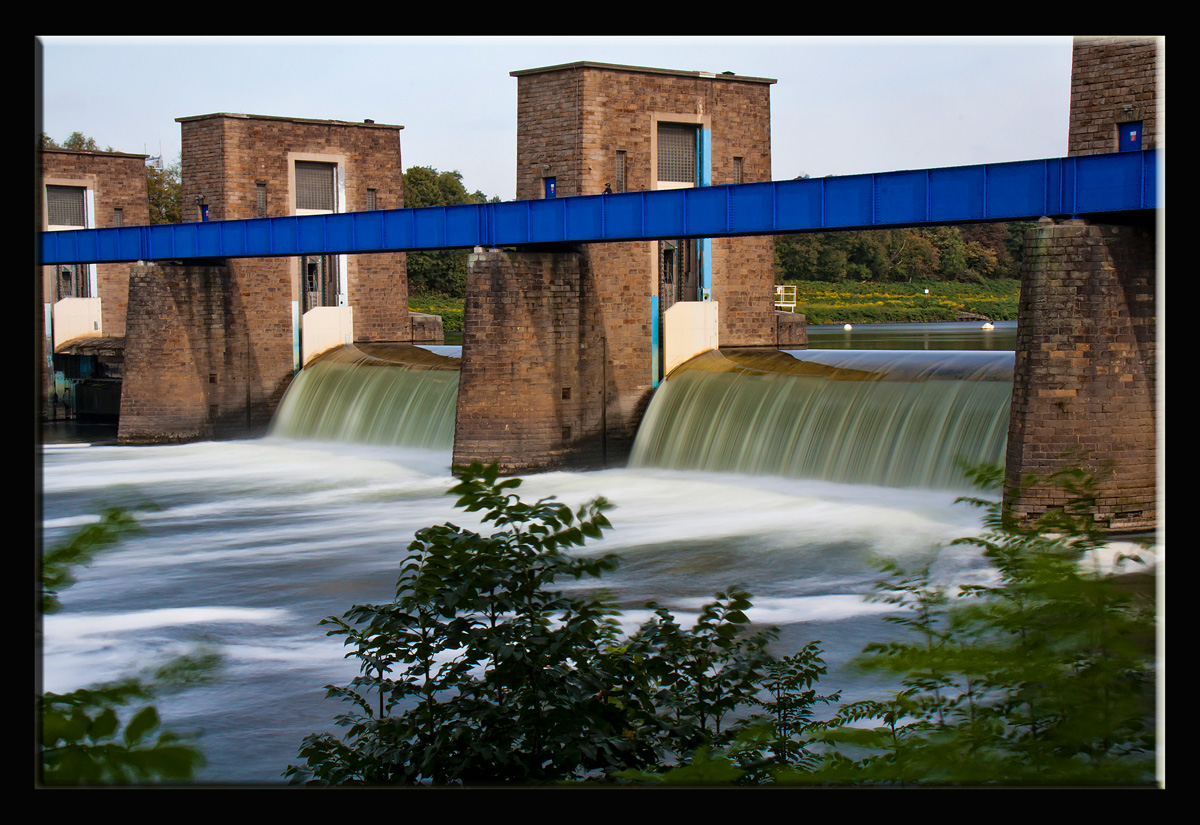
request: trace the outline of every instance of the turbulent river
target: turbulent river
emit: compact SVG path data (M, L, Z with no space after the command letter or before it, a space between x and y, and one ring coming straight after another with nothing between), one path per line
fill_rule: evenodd
M50 546L112 504L132 509L145 531L98 558L63 595L64 610L45 619L40 676L45 690L62 691L130 674L165 657L205 645L220 652L225 663L212 684L163 698L156 704L169 729L194 736L207 760L198 780L215 784L277 784L305 734L336 728L340 703L323 697L325 684L346 684L357 672L338 639L327 637L318 622L355 604L390 599L400 556L416 529L444 521L471 522L452 507L449 446L404 446L323 429L298 436L279 426L268 438L154 447L125 447L94 443L46 443L41 468L43 541ZM853 701L885 688L847 666L865 643L893 635L880 605L863 600L877 577L870 559L881 556L912 565L930 563L938 580L963 582L989 575L975 551L948 542L980 530L980 513L954 499L967 491L959 480L941 475L905 482L892 469L879 476L831 473L793 460L806 438L778 429L806 416L803 400L829 391L829 377L799 376L803 389L770 371L744 365L719 375L746 375L749 389L711 388L709 423L731 405L744 405L715 440L730 438L747 419L745 392L755 393L777 429L753 447L762 460L753 466L657 455L642 443L630 467L591 472L558 472L527 476L519 492L529 500L552 495L573 506L600 494L614 502L613 530L578 553L619 552L621 567L600 582L618 599L630 630L650 615L644 604L653 599L686 618L719 591L738 584L754 595L753 622L779 626L779 654L820 639L830 670L821 687ZM961 374L930 379L918 398L941 398L930 409L943 410L981 377ZM893 404L923 371L887 366L888 379L872 381ZM913 433L934 414L921 411L903 428L892 411L890 429ZM986 405L1006 408L1007 389L992 387ZM835 391L851 390L861 404L862 376ZM1011 346L985 356L989 358L1012 364ZM797 396L785 403L761 400L779 392ZM343 401L358 390L344 387L332 394ZM837 369L879 370L858 362ZM750 450L732 445L724 453L746 455ZM917 465L924 459L906 456L900 464ZM943 439L946 427L921 438ZM685 413L654 411L676 421ZM877 423L867 438L889 429Z

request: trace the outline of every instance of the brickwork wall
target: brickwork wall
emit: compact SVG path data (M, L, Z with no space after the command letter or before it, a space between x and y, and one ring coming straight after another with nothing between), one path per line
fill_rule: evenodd
M617 151L625 151L626 191L655 190L655 122L665 114L684 116L711 129L711 181L715 186L734 182L734 157L743 157L743 182L771 180L769 82L719 76L715 78L587 65L575 65L550 71L514 72L518 79L517 198L542 199L544 176L555 176L558 197L600 194L607 182L617 188ZM657 243L637 242L585 246L589 270L594 277L607 353L605 374L606 422L610 459L629 448L653 387L651 296L657 294L656 268ZM771 237L712 240L713 299L720 302L720 339L723 346L775 345L778 336L773 302L774 257Z
M263 434L291 377L291 370L277 369L285 348L289 366L291 358L289 294L286 283L251 268L214 265L139 265L131 268L131 288L118 440L127 444L168 443Z
M578 252L490 252L471 254L464 318L464 334L453 462L456 466L478 461L486 464L497 462L504 473L604 466L607 457L604 430L604 343L600 328L594 282L587 268L587 256Z
M116 209L122 210L123 225L129 226L149 224L149 208L146 184L145 155L99 152L45 149L39 153L41 178L57 184L86 186L93 191L95 225L88 228L108 228L116 226ZM101 323L105 337L119 337L125 335L126 312L128 296L129 268L127 264L96 264L98 292L101 302ZM51 267L44 267L42 286L44 300L54 301ZM43 213L39 229L44 229L46 225Z
M183 142L183 200L186 220L200 220L195 198L202 194L209 207L209 220L257 218L257 184L266 184L267 217L294 214L294 199L289 183L290 155L320 155L343 164L345 172L345 211L365 211L369 188L376 191L375 209L403 208L404 199L399 126L223 114L180 119ZM347 300L354 308L356 341L410 341L411 325L408 317L405 260L403 252L347 256ZM294 281L292 300L299 300L298 259L266 259L253 265L261 270L285 270ZM234 268L250 264L233 261Z
M1068 156L1108 153L1118 151L1117 125L1122 122L1139 121L1143 123L1142 149L1166 148L1159 126L1164 114L1158 93L1159 49L1160 40L1155 38L1103 37L1077 37L1074 42L1071 87L1071 104L1068 146Z
M1096 513L1098 520L1112 530L1149 528L1155 526L1156 488L1156 382L1155 241L1152 227L1089 225L1074 220L1065 225L1042 225L1027 231L1018 323L1013 399L1006 465L1006 499L1020 517L1035 515L1062 503L1051 490L1038 490L1019 498L1015 489L1024 473L1046 474L1079 465L1112 473L1103 480Z

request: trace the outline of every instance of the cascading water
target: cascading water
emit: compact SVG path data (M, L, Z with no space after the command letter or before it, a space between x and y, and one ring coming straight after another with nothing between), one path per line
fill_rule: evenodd
M680 367L658 389L640 427L630 463L635 466L779 476L887 486L947 489L967 487L963 466L1003 463L1011 393L1013 352L912 351L907 353L841 350L774 352L744 350L700 355Z
M640 427L630 466L818 479L829 481L938 489L966 488L963 466L1003 463L1011 391L1013 352L974 351L732 350L706 353L681 366L659 388ZM452 448L460 360L406 345L360 345L331 350L301 372L281 403L271 433L289 438L436 449Z
M459 383L459 359L437 355L417 347L402 345L362 345L342 347L325 354L302 370L286 393L272 423L271 434L291 438L432 449L449 449L453 447L455 407Z
M64 594L64 611L44 618L43 689L61 692L121 677L203 642L219 650L225 663L212 684L161 697L157 704L166 729L194 735L208 762L198 779L218 783L280 783L304 736L316 731L344 732L332 720L344 708L325 697L324 685L348 683L358 672L319 621L355 605L391 599L401 551L417 530L449 520L466 525L474 517L454 508L450 467L457 363L422 350L361 345L329 354L301 372L286 396L270 438L145 447L60 444L43 450L44 545L51 548L109 504L129 508L145 529L91 564ZM614 530L577 553L619 553L622 565L599 584L610 590L630 631L650 615L644 605L653 599L689 625L712 594L736 584L754 594L751 621L781 627L775 653L786 655L819 638L829 670L822 691L842 690L844 702L872 698L891 686L847 666L867 641L888 641L897 630L879 616L890 607L866 601L878 576L868 560L879 555L907 564L929 564L937 580L955 584L988 574L979 553L951 541L979 530L979 515L948 491L782 478L765 460L785 451L773 437L757 436L759 457L738 474L643 467L530 475L519 490L526 501L553 496L573 507L600 494L614 502ZM858 419L871 396L946 394L953 384L984 385L1006 398L1007 386L988 368L959 353L732 353L723 372L688 369L672 375L661 387L643 426L643 441L660 431L676 439L688 427L702 446L726 440L718 430L744 435L722 447L726 455L750 456L752 428L819 415L845 446L859 439L876 451L880 436ZM671 415L661 408L685 389L703 395L734 379L740 404L758 415L744 420L727 401L721 417L690 410L682 398ZM955 425L953 417L916 410L888 414L895 428L939 445ZM823 393L822 382L863 393L811 413L792 412L797 396ZM435 438L405 434L409 426L440 432ZM405 441L441 444L431 449L405 447ZM1011 352L996 372L1012 372Z

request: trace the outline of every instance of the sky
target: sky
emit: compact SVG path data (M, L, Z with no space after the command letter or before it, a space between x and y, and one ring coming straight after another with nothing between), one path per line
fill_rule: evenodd
M1072 43L1071 36L946 38L940 37L417 37L299 38L223 37L135 38L38 36L35 73L42 122L34 127L60 142L77 130L118 151L162 155L168 165L180 157L180 127L175 118L219 112L382 123L400 126L403 165L460 171L467 189L508 200L515 197L517 80L511 71L582 61L735 74L777 80L771 89L773 180L866 173L1066 156Z

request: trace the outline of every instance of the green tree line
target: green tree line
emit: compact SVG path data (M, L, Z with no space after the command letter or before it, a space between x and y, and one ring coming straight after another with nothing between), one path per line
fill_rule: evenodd
M780 235L775 238L776 282L809 281L836 282L844 281L877 282L951 281L974 283L995 279L1019 279L1023 245L1023 235L1028 223L991 223L974 225L922 227Z
M407 253L407 277L410 296L433 296L465 298L468 250L437 250ZM406 208L412 208L494 202L500 199L494 196L490 198L480 191L469 192L463 182L461 173L457 171L439 171L429 166L414 166L404 173L404 202Z

